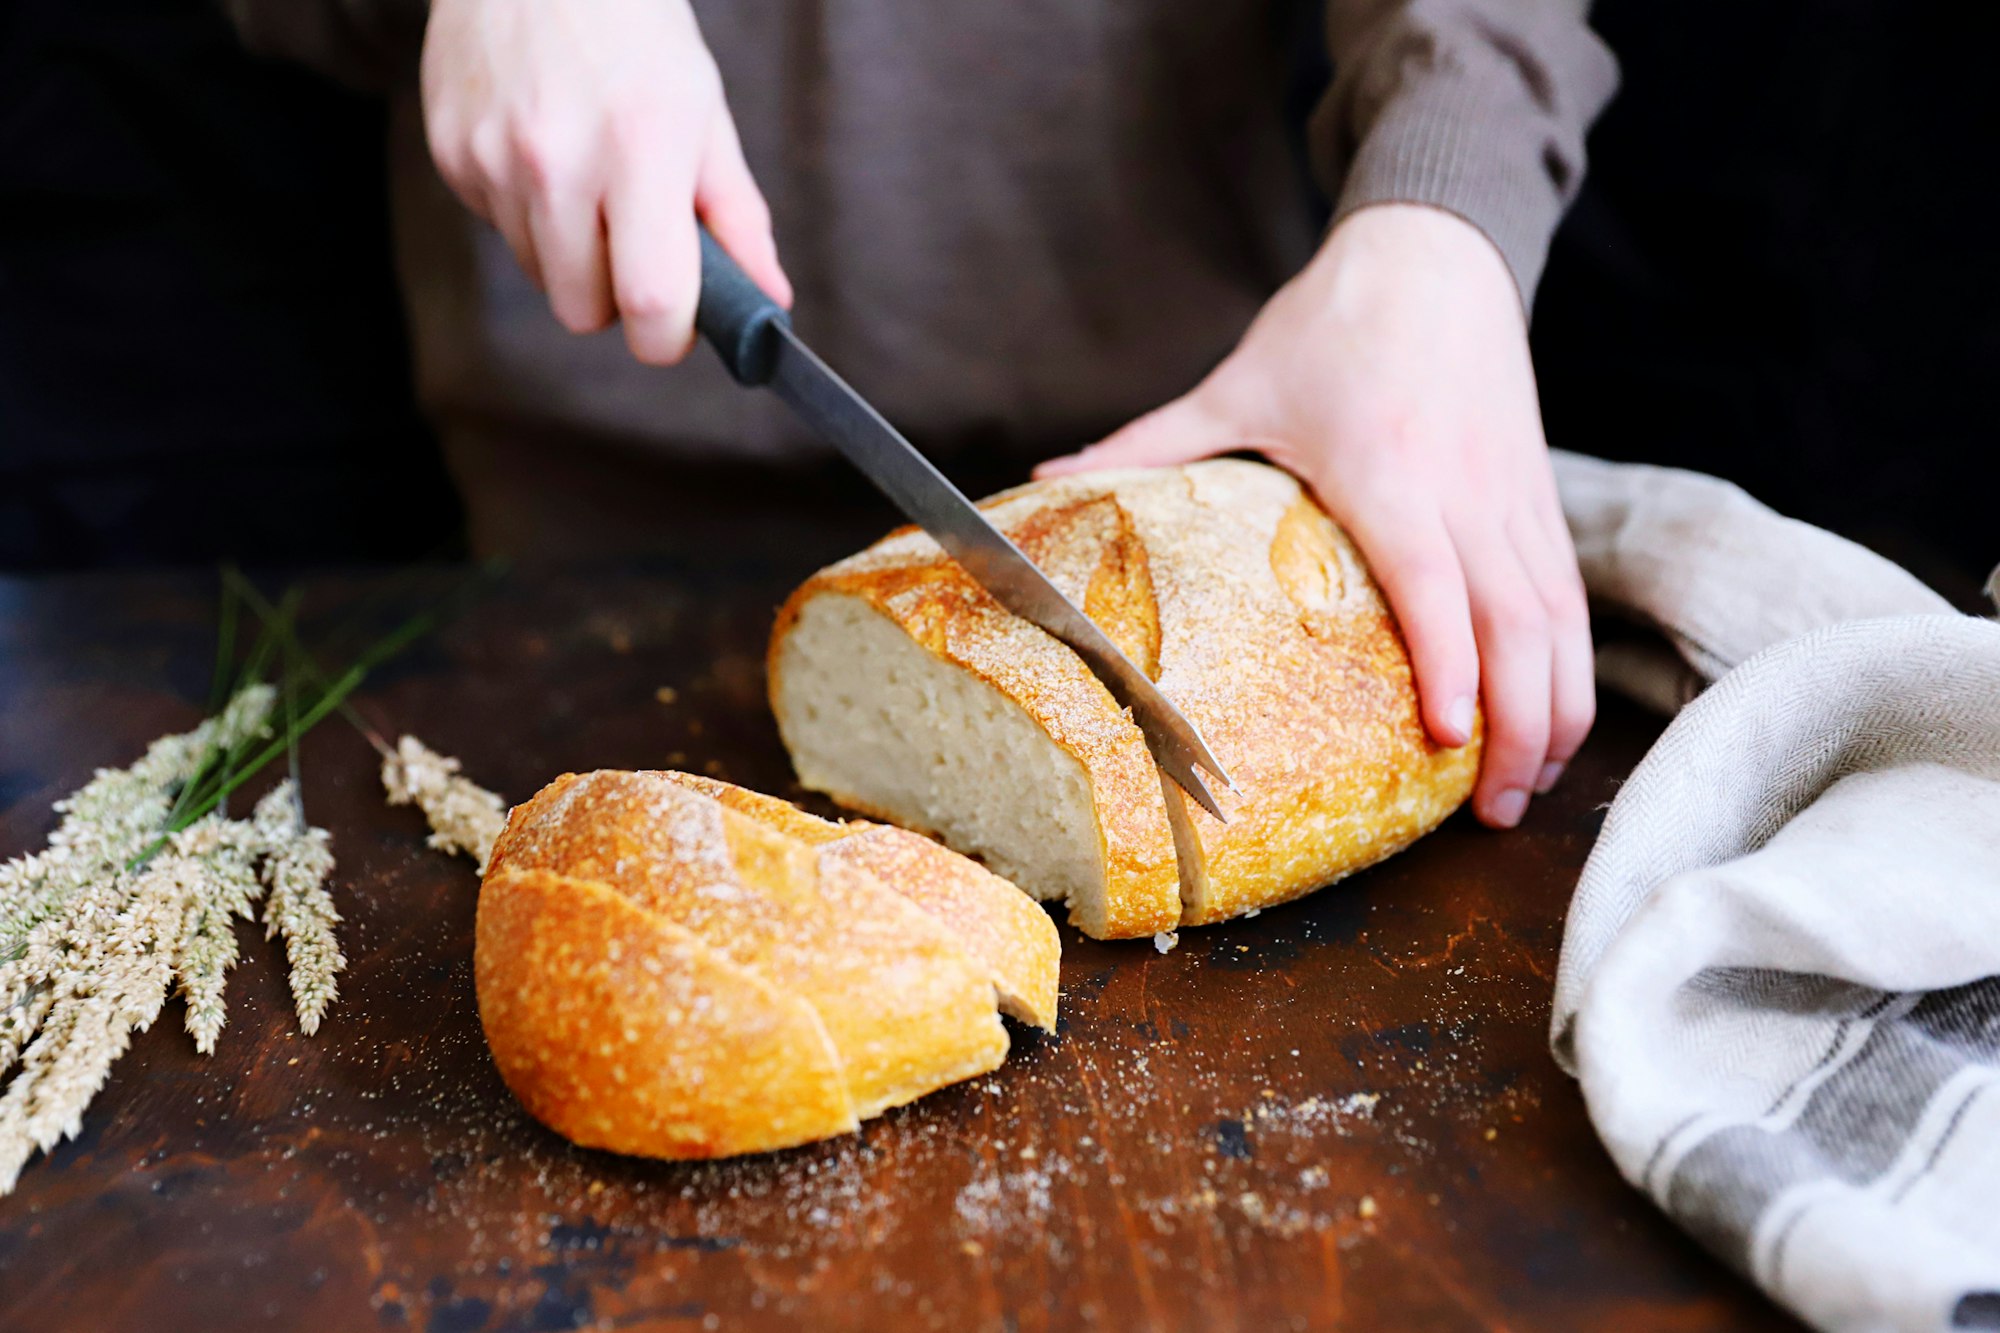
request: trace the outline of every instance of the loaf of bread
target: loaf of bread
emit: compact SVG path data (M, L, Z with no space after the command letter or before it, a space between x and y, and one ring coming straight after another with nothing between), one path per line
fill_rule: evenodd
M1098 473L1033 484L992 496L981 507L1195 721L1243 794L1218 793L1229 822L1215 820L1157 772L1139 729L1071 648L1002 608L923 533L907 528L810 578L780 610L769 652L769 691L779 726L803 783L860 812L934 834L1042 899L1064 901L1076 926L1098 938L1132 937L1217 921L1303 895L1396 852L1435 826L1467 798L1478 771L1480 740L1456 750L1433 745L1421 725L1406 647L1364 562L1344 534L1284 471L1223 459L1168 469Z
M482 1024L501 1076L535 1117L581 1145L664 1158L705 1158L776 1149L851 1131L865 1118L1001 1064L1010 1045L998 1008L1053 1029L1059 941L1047 915L1006 881L925 838L900 829L828 823L772 798L687 774L605 771L561 777L513 811L494 846L479 898L474 972Z

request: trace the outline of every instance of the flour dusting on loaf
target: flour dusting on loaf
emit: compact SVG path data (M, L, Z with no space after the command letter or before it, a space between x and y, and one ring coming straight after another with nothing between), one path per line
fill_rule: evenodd
M780 611L768 663L773 706L803 783L865 813L935 834L1039 896L1066 901L1073 920L1090 935L1129 938L1223 919L1305 894L1405 847L1463 802L1478 771L1479 741L1455 751L1432 745L1422 728L1406 649L1358 551L1287 473L1258 464L1223 459L1168 469L1090 474L1020 487L981 506L1195 721L1244 794L1220 796L1230 822L1220 823L1159 778L1137 728L1071 649L1000 607L921 532L906 529L809 579Z

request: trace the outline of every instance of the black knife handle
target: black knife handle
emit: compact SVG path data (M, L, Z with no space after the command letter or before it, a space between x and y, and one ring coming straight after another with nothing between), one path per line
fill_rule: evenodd
M701 282L695 325L717 351L728 370L740 384L755 386L765 384L773 373L777 325L789 322L786 312L746 275L704 226L700 224Z

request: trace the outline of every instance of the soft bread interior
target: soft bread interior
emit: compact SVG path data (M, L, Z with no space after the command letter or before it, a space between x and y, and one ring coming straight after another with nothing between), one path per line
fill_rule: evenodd
M802 783L852 808L937 835L950 846L983 859L994 870L1038 898L1062 900L1081 916L1099 918L1106 886L1103 844L1086 769L1014 701L976 676L934 655L864 599L827 592L807 599L777 650L774 707Z

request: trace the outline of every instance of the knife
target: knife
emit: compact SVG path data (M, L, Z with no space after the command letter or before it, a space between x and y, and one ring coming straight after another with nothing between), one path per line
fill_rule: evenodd
M943 475L872 407L797 337L786 313L747 276L704 227L700 228L701 284L696 323L739 384L768 387L825 438L1002 605L1072 647L1138 724L1156 765L1218 820L1227 819L1198 769L1205 769L1233 792L1238 790L1195 726L1117 646Z

